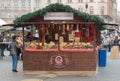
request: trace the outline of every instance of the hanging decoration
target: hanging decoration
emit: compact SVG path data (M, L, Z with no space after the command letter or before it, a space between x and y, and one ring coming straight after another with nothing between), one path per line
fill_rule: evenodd
M83 18L87 21L85 22L95 22L96 24L99 28L99 30L103 30L106 29L104 25L102 25L104 22L105 21L101 18L97 16L91 15L87 13L83 12L81 12L70 7L71 6L61 4L59 3L54 3L56 4L51 4L42 9L38 10L34 12L23 15L20 17L15 19L14 22L14 23L16 27L20 25L20 24L24 22L28 22L32 19L38 16L43 16L48 12L55 12L59 11L72 12L72 13L77 15L80 16L85 17Z

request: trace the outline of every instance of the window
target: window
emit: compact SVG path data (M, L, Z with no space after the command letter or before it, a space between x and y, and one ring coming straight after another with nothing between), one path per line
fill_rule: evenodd
M39 3L36 3L36 7L39 7Z
M101 10L101 15L104 15L104 6L102 6L100 10Z
M36 7L39 7L39 0L36 0Z
M7 4L7 7L11 7L11 5L9 1Z
M17 18L19 16L16 14L15 13L14 18Z
M86 9L88 9L88 3L86 3L85 6Z
M18 7L18 3L16 1L14 4L15 9L16 8Z
M25 2L22 2L22 3L21 7L24 8L25 8Z
M90 8L90 14L94 14L94 10L92 5Z
M84 1L82 0L78 0L79 3L82 3Z
M68 3L72 3L72 0L68 0Z
M48 0L48 4L52 3L51 2L51 0Z
M94 0L90 0L90 2L94 2Z
M28 0L28 6L30 9L31 5L31 0Z
M4 3L1 3L1 8L5 7L4 6Z
M104 2L104 0L101 0L101 2Z
M11 16L12 15L8 14L8 18L11 18Z
M57 3L61 3L61 0L57 0Z

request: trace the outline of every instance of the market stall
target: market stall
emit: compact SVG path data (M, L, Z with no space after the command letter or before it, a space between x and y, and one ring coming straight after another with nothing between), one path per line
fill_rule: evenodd
M100 35L99 30L103 28L102 26L100 29L99 25L104 21L101 18L84 13L71 8L71 7L60 4L52 4L41 10L39 10L35 12L24 15L14 21L15 25L23 27L24 43L23 66L23 68L24 72L29 73L40 73L53 72L62 75L75 75L92 76L96 75L97 71L98 57L98 49L100 42ZM24 36L24 30L27 26L31 26L31 33L33 33L27 39L25 34ZM37 39L32 35L37 31L38 36L39 35ZM100 21L96 22L96 19Z

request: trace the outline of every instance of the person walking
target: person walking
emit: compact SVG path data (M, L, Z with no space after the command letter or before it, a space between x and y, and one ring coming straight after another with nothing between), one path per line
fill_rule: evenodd
M10 52L12 56L12 71L14 72L18 72L17 69L17 61L18 63L17 56L17 48L21 48L20 47L17 42L16 39L17 41L17 36L13 35L15 36L12 36L12 43L10 45Z
M102 44L103 42L103 47L108 50L109 41L109 37L107 35L105 39L104 37Z

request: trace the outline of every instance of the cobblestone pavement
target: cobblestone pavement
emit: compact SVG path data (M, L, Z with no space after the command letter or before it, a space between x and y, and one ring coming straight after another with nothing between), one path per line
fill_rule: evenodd
M105 67L98 67L98 74L96 76L92 77L88 77L74 76L60 76L53 73L51 73L39 75L24 74L23 70L22 69L22 61L19 61L18 64L18 71L20 71L16 73L12 72L11 67L11 56L9 56L9 52L7 51L5 51L6 56L2 59L4 60L0 59L0 81L120 81L120 70L119 72L120 66L120 59L112 59L109 57L110 53L108 53L107 58L107 64L106 62L107 66Z

